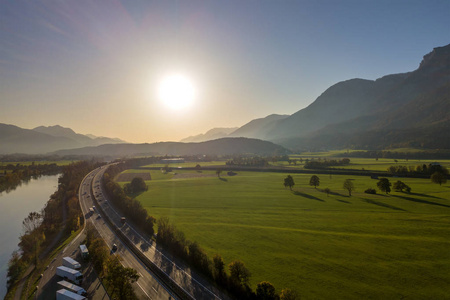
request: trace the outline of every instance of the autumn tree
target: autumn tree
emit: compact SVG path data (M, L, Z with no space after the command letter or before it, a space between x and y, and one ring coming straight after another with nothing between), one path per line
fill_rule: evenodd
M284 180L284 185L285 187L289 187L290 189L291 191L292 189L292 188L295 184L292 176L290 175L288 175Z
M351 197L352 190L353 192L355 188L354 187L353 180L351 179L347 179L344 181L343 188L347 190L349 194L349 197Z
M390 183L389 179L385 178L380 178L378 184L377 182L377 186L381 191L386 193L387 194L391 192L391 188L390 188L392 184Z
M280 294L280 300L294 300L299 299L299 298L296 292L295 292L290 289L286 288L287 289L283 289Z
M320 180L318 176L314 175L310 178L310 180L309 185L312 186L316 187L315 188L320 185Z

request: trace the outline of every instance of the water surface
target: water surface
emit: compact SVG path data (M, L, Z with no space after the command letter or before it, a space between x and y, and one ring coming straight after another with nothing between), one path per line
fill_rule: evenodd
M9 260L13 251L18 249L19 237L23 233L22 222L31 211L40 211L49 199L51 194L55 192L57 188L59 175L53 175L51 176L43 176L38 179L31 180L27 183L23 183L14 190L8 193L4 192L0 194L0 284L0 299L3 299L6 293L6 277Z

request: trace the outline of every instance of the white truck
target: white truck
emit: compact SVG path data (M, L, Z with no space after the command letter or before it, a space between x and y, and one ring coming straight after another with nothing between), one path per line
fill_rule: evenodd
M87 245L80 245L80 249L82 258L84 259L88 259L89 255L89 252L86 246Z
M58 266L56 270L56 275L57 275L76 284L81 284L83 277L82 273L76 270L63 266Z
M76 294L86 296L87 294L86 290L85 290L81 287L66 281L62 280L62 281L57 282L58 286L62 289L66 289Z
M69 268L75 269L77 270L81 268L81 264L75 260L70 257L63 257L62 265Z
M56 292L56 300L83 300L87 298L83 296L82 296L65 289L61 289Z

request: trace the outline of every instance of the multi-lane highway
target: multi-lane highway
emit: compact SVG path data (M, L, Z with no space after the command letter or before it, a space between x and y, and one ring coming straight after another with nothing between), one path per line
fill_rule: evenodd
M104 169L100 168L95 170L85 177L80 186L80 203L82 210L87 222L91 222L104 240L110 249L111 250L113 244L116 244L118 248L116 252L111 252L111 255L120 255L122 259L121 263L126 267L136 269L140 276L139 280L135 284L135 289L136 293L140 299L174 299L176 298L159 283L148 270L133 253L130 249L125 246L119 238L115 235L113 230L99 213L99 208L95 208L92 214L89 209L96 205L93 192L94 190L92 187L98 186L100 177L99 173L103 173ZM103 196L97 194L98 203L101 205L106 205Z
M154 299L184 298L189 299L229 299L229 297L216 288L208 281L196 274L186 265L166 253L151 240L151 238L140 233L128 222L122 224L120 215L108 200L101 183L101 179L107 167L105 166L95 170L83 180L80 190L80 201L83 212L87 218L87 222L92 222L111 249L113 244L117 244L118 248L117 252L123 259L124 266L135 268L141 276L137 283L142 294L149 298ZM95 206L94 213L90 214L89 209ZM146 267L152 264L151 268L156 272L152 272ZM126 238L126 241L120 240Z

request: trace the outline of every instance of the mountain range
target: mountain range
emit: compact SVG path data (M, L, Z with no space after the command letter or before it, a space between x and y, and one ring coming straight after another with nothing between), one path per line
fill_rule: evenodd
M178 143L173 142L149 144L125 144L122 140L75 133L72 129L59 126L37 127L32 130L6 124L0 124L0 154L13 153L40 154L60 150L55 153L74 154L128 155L137 154L213 154L212 150L218 151L214 154L252 153L281 153L290 150L363 149L377 150L389 148L410 147L428 149L450 149L450 45L438 47L425 56L417 69L406 73L388 75L375 80L351 79L337 83L326 90L309 106L290 115L282 115L272 114L266 117L253 120L238 128L215 128L203 134L189 137ZM81 148L70 151L61 150ZM254 139L265 140L258 142Z
M112 144L123 143L126 142L116 138L98 137L79 134L74 132L72 129L63 127L58 125L46 127L44 126L40 126L33 129L26 129L12 125L0 123L0 154L16 153L33 154L40 154L50 152L61 149L67 149L84 147L89 146L97 146L103 144Z
M228 135L264 139L297 150L336 148L381 149L392 147L442 148L450 149L450 83L450 45L434 48L432 52L425 56L417 69L411 72L384 76L376 80L352 79L337 83L326 90L311 104L289 116L271 115L265 118L253 120Z

